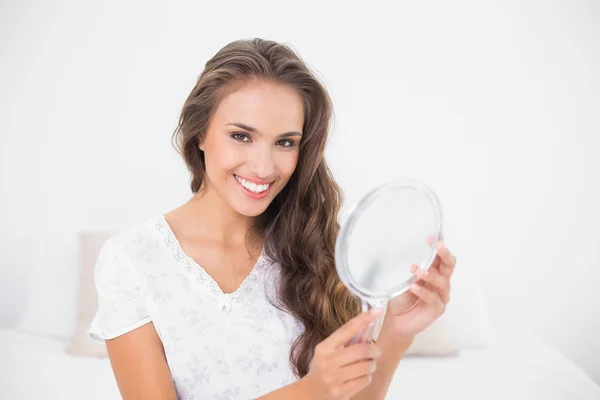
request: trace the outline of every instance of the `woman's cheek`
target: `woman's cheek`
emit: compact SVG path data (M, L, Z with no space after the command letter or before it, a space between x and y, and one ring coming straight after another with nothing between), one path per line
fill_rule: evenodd
M298 160L298 151L289 151L288 154L283 154L279 156L278 163L278 168L283 179L287 182L295 170Z

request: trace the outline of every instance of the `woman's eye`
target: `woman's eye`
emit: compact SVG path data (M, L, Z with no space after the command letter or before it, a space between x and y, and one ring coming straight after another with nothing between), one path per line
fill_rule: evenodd
M278 142L282 147L291 147L295 146L295 142L289 139L283 139Z
M239 141L249 141L250 139L249 135L242 133L237 132L232 134L231 133L231 137L236 140Z

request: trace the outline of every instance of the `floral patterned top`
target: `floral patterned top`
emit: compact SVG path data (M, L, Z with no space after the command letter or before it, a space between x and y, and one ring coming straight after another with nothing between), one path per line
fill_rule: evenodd
M302 331L302 325L291 315L277 308L278 266L262 252L252 271L234 293L224 293L210 275L185 253L162 214L116 234L107 240L100 251L95 268L95 280L98 293L98 309L88 332L93 339L104 340L117 337L152 321L162 342L178 398L187 400L210 399L248 399L258 397L295 381L297 377L293 374L289 361L290 348L293 341Z

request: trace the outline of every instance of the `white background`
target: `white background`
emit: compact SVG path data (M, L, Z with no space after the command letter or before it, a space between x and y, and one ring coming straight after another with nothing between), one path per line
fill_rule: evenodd
M169 142L182 105L207 60L229 41L256 36L290 43L325 82L336 104L336 121L327 157L345 193L348 207L370 186L399 173L424 179L438 194L444 207L447 242L460 261L458 268L478 276L493 323L499 331L535 333L569 357L600 383L600 210L600 158L598 152L600 125L600 6L594 1L537 1L305 2L182 2L124 1L11 1L1 2L0 105L0 323L11 326L27 308L31 324L40 332L65 337L74 328L77 273L77 232L92 229L119 229L182 204L189 196L187 172Z

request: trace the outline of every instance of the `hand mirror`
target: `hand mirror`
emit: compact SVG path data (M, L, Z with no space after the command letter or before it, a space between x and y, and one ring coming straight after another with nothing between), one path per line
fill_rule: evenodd
M383 307L389 300L405 293L418 278L410 269L413 264L426 270L432 265L437 253L437 246L442 236L442 212L438 199L433 191L421 181L408 177L400 177L371 190L363 197L340 228L336 242L335 255L337 274L350 291L361 299L363 312L375 307ZM350 343L363 342L372 342L374 322L369 327L355 337Z

